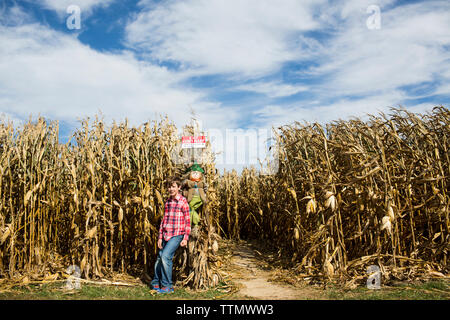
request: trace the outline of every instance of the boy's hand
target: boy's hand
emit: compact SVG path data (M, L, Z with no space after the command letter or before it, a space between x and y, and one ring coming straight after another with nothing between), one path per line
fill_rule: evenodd
M185 247L187 244L187 240L182 240L180 244L181 247Z
M162 249L162 239L159 239L157 245L159 249Z

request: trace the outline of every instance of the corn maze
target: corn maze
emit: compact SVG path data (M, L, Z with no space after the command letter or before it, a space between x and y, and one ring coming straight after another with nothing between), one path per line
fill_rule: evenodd
M275 244L281 256L291 257L292 268L304 275L316 275L320 278L340 278L346 281L358 281L367 277L366 267L373 264L380 266L384 277L402 279L431 275L440 276L449 272L448 262L449 238L449 147L450 111L443 107L436 107L431 114L419 116L403 110L394 110L392 115L371 116L367 123L357 119L346 121L335 121L324 128L318 124L305 124L297 123L279 128L278 135L279 171L273 175L258 175L255 168L245 169L239 177L234 171L225 175L219 191L223 200L220 222L229 237L257 238Z
M271 175L260 175L257 168L247 168L239 175L234 171L219 175L214 166L214 155L208 142L205 152L207 160L203 165L208 186L208 200L199 228L189 242L188 248L180 251L175 260L177 277L184 285L196 288L206 288L216 285L222 277L216 267L217 241L220 237L254 239L273 243L281 256L290 256L289 268L299 274L312 275L322 280L331 279L356 282L365 277L367 265L380 265L384 276L403 279L433 275L443 276L448 274L449 227L449 147L450 111L439 105L431 113L420 115L393 108L390 115L371 116L367 121L356 119L335 121L325 125L296 122L276 129L279 170ZM137 276L151 273L157 252L157 236L167 192L163 184L169 176L183 173L186 168L171 159L179 143L176 126L166 119L146 123L135 129L124 122L106 127L101 120L83 121L70 142L63 144L59 142L58 123L39 118L36 122L29 121L20 129L15 129L11 123L0 122L0 284L9 282L50 281L64 279L66 268L71 265L79 265L83 279L98 279L111 277L115 274L131 274ZM185 132L192 132L193 128L186 125Z

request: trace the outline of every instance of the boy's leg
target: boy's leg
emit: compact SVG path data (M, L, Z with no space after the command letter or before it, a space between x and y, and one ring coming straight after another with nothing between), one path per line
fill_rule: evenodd
M172 288L172 271L173 263L172 259L184 236L180 235L171 238L166 244L162 251L161 258L161 279L160 277L162 287Z
M155 261L154 272L154 277L152 281L151 282L152 287L154 288L155 286L160 287L161 280L162 274L162 264L161 259L162 253L164 249L166 242L163 238L162 245L162 249L159 250L156 262Z

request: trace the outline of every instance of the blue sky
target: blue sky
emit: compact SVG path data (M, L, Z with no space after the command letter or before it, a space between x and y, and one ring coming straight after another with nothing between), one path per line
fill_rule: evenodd
M450 88L450 3L446 1L396 1L388 0L310 1L228 0L140 1L98 0L0 0L0 114L18 123L39 115L60 121L61 135L63 142L79 124L78 120L101 112L106 121L129 119L130 124L137 126L164 113L179 126L189 121L192 107L205 129L266 129L295 121L325 122L387 111L390 106L402 106L414 112L426 112L436 105L449 106ZM75 4L80 10L81 29L68 29L66 22L72 17L66 8ZM368 9L372 4L379 9L379 24L375 25L377 13Z

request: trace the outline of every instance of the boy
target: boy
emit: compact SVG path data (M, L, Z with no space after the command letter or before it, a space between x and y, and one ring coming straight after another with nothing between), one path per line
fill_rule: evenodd
M158 248L160 249L155 264L155 273L154 278L151 283L153 289L160 293L168 293L173 292L172 279L173 256L179 245L186 247L191 230L191 226L189 208L186 198L182 196L180 192L181 186L181 181L176 178L172 177L167 180L167 185L170 197L165 204L165 213L159 229Z

